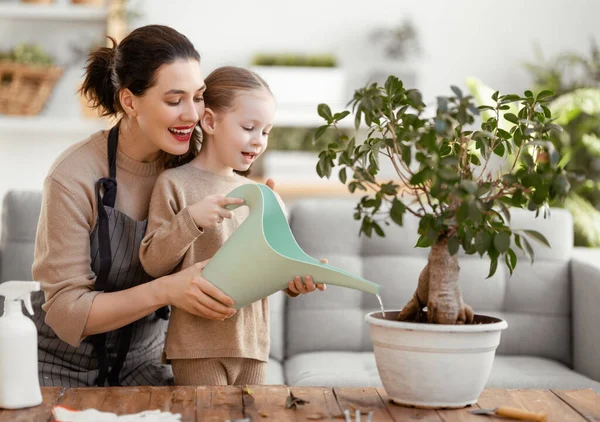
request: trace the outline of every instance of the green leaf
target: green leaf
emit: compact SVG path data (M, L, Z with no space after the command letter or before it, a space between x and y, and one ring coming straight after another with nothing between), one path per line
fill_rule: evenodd
M339 180L340 180L342 184L346 184L347 177L346 168L341 168L338 175L339 176Z
M492 239L490 235L486 232L485 231L481 231L476 235L475 240L475 246L477 251L482 257L485 252L486 252L491 244Z
M517 116L515 114L511 113L506 113L505 115L504 113L504 118L508 121L515 124L518 124L519 120Z
M329 125L322 125L324 126L320 126L316 131L314 137L315 140L317 140L322 137L322 136L326 131L329 127Z
M491 258L490 265L490 270L488 276L485 278L487 279L491 278L495 273L497 269L498 264L498 260L497 257L493 257L495 258Z
M501 212L505 219L505 224L509 225L511 220L510 213L510 212L507 206L502 202L498 202Z
M413 175L410 181L410 184L415 185L422 184L429 180L431 178L432 172L429 168L426 168L422 170Z
M463 94L461 90L456 86L452 85L451 88L451 89L458 98L461 99L463 98Z
M527 89L524 93L527 98L534 98L534 96L532 92L533 91L528 90Z
M469 216L473 222L478 223L480 222L482 215L482 213L477 202L478 201L471 201L469 204Z
M501 143L494 149L494 151L493 152L500 157L503 157L505 153L505 145Z
M456 169L448 168L440 168L438 172L440 178L446 181L451 182L455 182L459 180L459 175Z
M532 263L534 262L534 252L532 247L528 240L524 237L520 238L522 239L523 250Z
M324 156L324 157L320 158L317 164L317 171L318 175L322 178L325 177L329 178L330 177L332 168L328 157Z
M510 247L506 252L505 256L505 260L506 264L509 269L511 276L516 266L517 261L517 257L516 254Z
M538 94L536 100L537 101L539 101L544 98L554 96L554 92L550 90L544 90Z
M498 100L499 92L500 91L495 91L492 95L492 97L491 95L492 100L496 101Z
M510 232L506 231L501 231L494 236L494 245L498 251L498 252L502 253L509 249L510 243Z
M481 162L478 156L474 154L471 154L469 157L470 161L473 165L480 166L481 164Z
M319 116L320 116L325 119L328 123L332 123L333 119L332 113L330 107L326 104L323 103L319 104L317 109Z
M522 230L530 236L546 246L550 248L550 244L546 238L540 233L536 231L532 230Z
M385 235L382 229L377 222L373 221L372 224L372 226L376 234L381 237L385 237Z
M392 203L392 206L390 210L390 216L393 222L400 226L404 225L403 224L403 216L406 210L406 206L399 200L395 198Z
M448 239L448 250L450 254L451 255L455 255L458 251L460 244L460 242L458 236L454 235Z
M424 235L420 236L416 243L415 247L419 247L426 248L431 246L431 244L427 236L428 235Z
M339 113L335 113L333 116L333 120L337 121L336 122L341 120L343 119L351 113L347 110Z

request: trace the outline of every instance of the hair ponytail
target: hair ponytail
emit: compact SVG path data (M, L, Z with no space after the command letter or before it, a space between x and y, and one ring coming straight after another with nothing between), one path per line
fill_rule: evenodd
M113 80L113 68L117 51L117 44L114 38L108 37L113 43L113 47L100 47L95 51L90 53L86 65L85 79L79 91L81 93L92 102L92 107L100 110L102 116L115 116L120 110L119 103L117 97L116 81Z

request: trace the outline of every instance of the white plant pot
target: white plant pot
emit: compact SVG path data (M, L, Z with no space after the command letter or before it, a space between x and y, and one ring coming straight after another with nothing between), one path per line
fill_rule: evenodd
M378 371L388 397L398 404L423 408L460 408L476 403L489 377L501 333L508 325L505 320L476 314L476 321L481 320L482 324L456 325L445 325L396 321L392 319L381 319L381 312L373 312L366 315L365 319L369 324ZM398 311L386 311L386 318L395 318Z
M278 104L282 106L301 106L314 107L316 114L316 108L319 103L325 103L333 107L338 107L345 103L345 85L346 81L345 72L338 68L314 67L260 66L250 68L267 82Z

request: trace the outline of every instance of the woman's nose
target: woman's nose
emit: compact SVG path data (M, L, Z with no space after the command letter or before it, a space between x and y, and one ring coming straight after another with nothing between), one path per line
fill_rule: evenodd
M194 122L198 121L200 117L201 113L201 106L193 101L189 102L191 103L187 103L182 113L182 117L181 117L183 121Z

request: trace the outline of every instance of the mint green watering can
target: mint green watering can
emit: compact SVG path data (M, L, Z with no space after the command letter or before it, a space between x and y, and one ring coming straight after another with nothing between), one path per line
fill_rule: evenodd
M236 188L227 195L229 197L242 198L250 209L249 216L209 261L203 270L203 276L235 301L234 308L239 309L287 287L290 280L297 276L311 275L315 283L323 283L351 288L377 295L381 286L360 277L353 275L331 265L322 263L318 260L306 254L299 246L294 238L284 213L273 191L264 184L245 184ZM240 205L231 205L228 209L235 209Z

